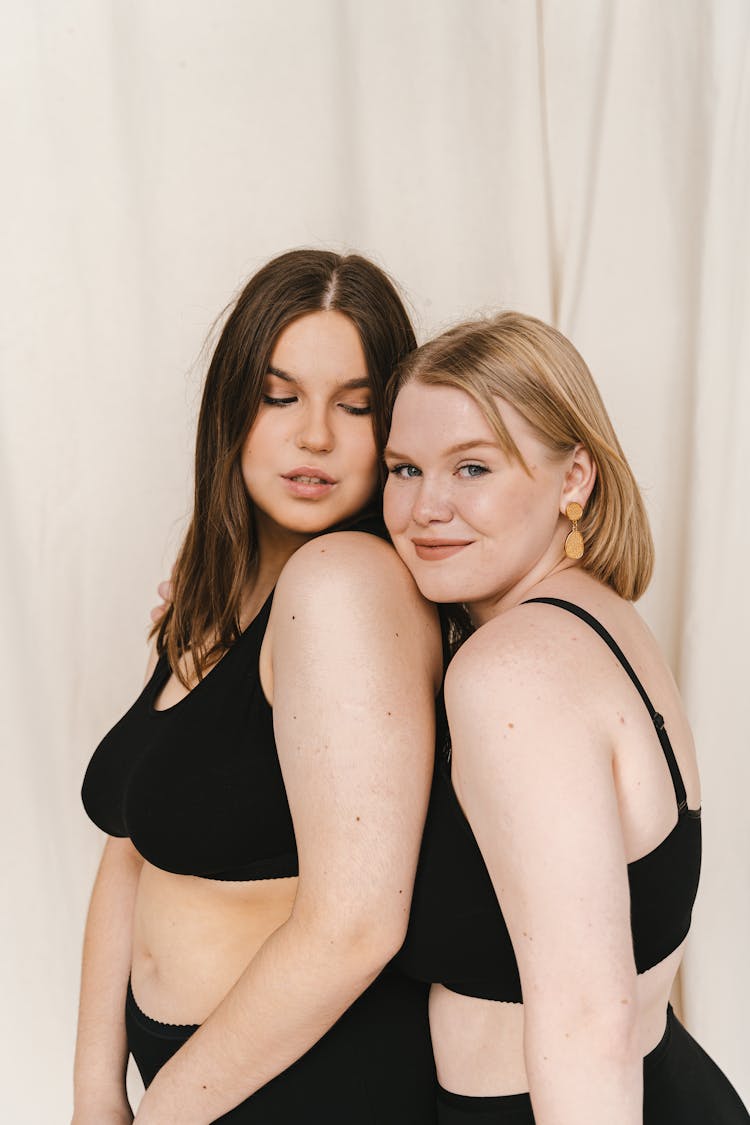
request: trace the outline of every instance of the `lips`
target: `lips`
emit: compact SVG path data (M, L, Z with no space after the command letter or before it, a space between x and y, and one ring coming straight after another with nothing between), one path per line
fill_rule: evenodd
M331 485L337 483L330 475L315 467L303 466L294 469L288 473L283 474L284 479L299 481L303 483L319 483Z
M320 499L330 494L338 482L330 475L317 467L309 466L300 466L281 476L289 493L296 498L308 500Z
M439 561L454 556L472 543L472 540L438 539L419 538L411 540L417 555L422 561Z

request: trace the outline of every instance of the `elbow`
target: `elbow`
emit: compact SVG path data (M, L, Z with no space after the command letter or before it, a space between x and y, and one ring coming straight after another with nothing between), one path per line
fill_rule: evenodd
M555 1005L554 1009L533 1011L532 1005L525 1004L528 1040L566 1042L592 1059L597 1058L605 1065L627 1067L641 1060L637 996L634 990L626 989L620 994L613 993L609 996L577 997L569 1004Z
M387 920L379 919L373 919L371 929L371 939L373 946L373 955L377 957L382 967L395 957L405 941L408 923L408 913L402 917L395 917Z
M349 913L343 917L333 911L316 910L313 916L304 918L303 912L299 912L297 921L302 923L309 937L325 953L331 955L338 965L348 970L354 976L373 979L398 952L405 938L408 919L406 912L397 915L388 911L379 912L368 910L361 913Z
M361 918L342 928L341 936L342 954L350 961L376 974L397 954L405 939L407 919L394 918L381 915L369 915Z
M613 1064L629 1065L641 1059L639 1047L639 1028L637 1016L637 1003L635 998L613 998L609 1004L597 1005L595 1010L588 1012L585 1027L586 1040L597 1045L599 1056Z

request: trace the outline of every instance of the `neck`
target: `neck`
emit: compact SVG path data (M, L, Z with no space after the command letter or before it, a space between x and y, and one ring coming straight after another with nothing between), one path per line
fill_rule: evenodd
M510 588L498 591L486 598L466 604L473 624L478 627L539 593L541 587L550 579L554 578L576 566L576 562L564 557L553 566L536 568L515 583Z
M311 534L290 532L275 525L269 527L261 518L256 523L256 562L245 586L243 617L253 617L275 585L284 566L297 549L312 538Z

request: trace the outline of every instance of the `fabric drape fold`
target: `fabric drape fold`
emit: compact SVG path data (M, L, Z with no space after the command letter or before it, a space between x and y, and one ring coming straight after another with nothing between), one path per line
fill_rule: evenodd
M14 1013L2 1049L8 1068L0 1099L9 1121L57 1121L69 1105L79 953L86 903L101 839L84 820L77 791L89 752L138 687L156 581L168 573L190 503L191 448L206 333L241 281L268 257L295 244L353 248L375 257L405 287L422 339L456 319L505 306L550 319L573 338L595 375L645 494L657 544L657 572L642 608L674 665L695 730L704 782L705 865L683 976L683 1009L689 1026L750 1102L747 949L750 943L749 699L744 648L750 625L743 580L750 547L748 528L750 401L750 9L745 0L507 0L382 0L377 5L348 0L221 0L209 8L195 0L73 1L9 0L0 41L4 97L2 207L5 221L0 309L0 490L4 551L0 555L2 725L6 926L2 987Z

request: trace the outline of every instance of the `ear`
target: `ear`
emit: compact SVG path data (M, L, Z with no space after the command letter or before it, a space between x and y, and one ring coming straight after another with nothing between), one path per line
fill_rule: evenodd
M569 466L564 479L560 497L560 510L563 515L571 502L578 502L584 510L595 484L597 473L596 466L590 453L584 445L578 444L569 456Z

